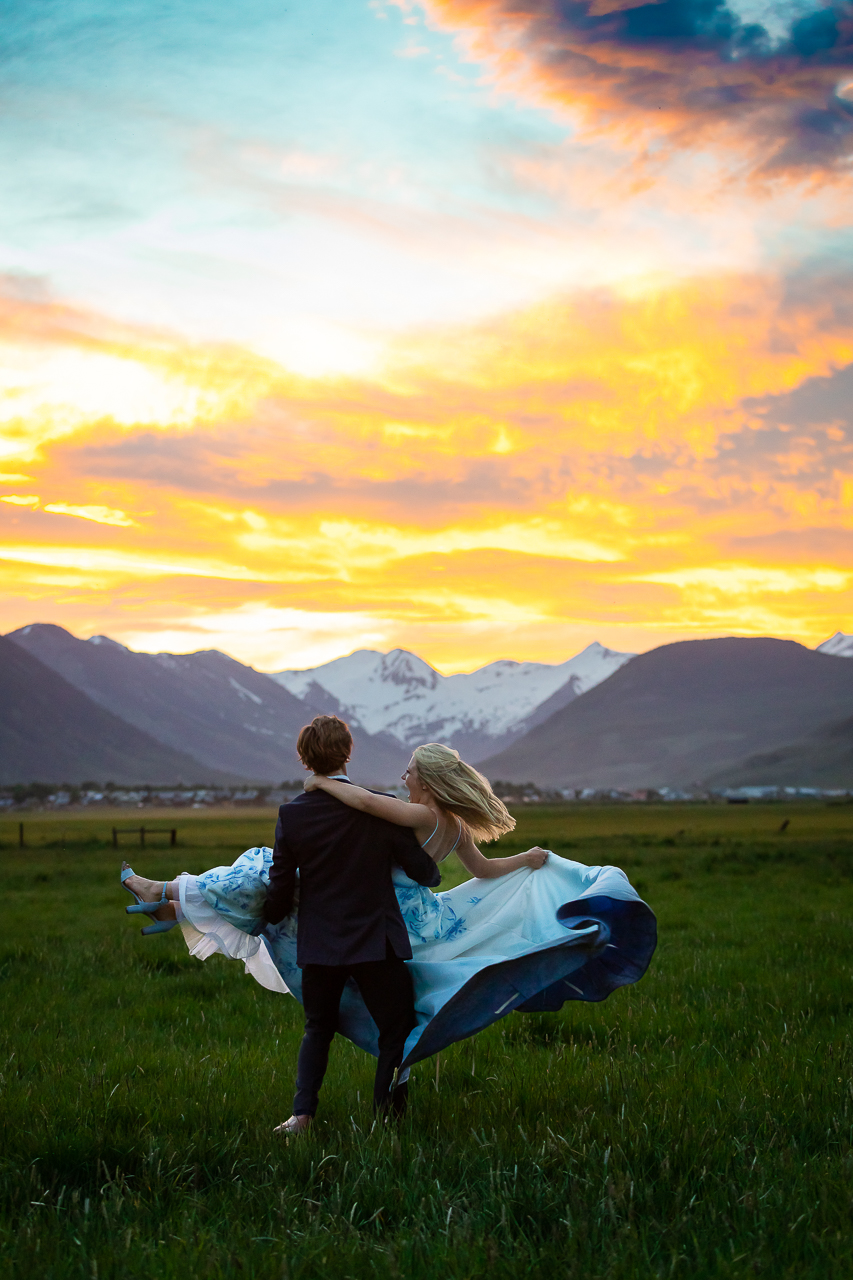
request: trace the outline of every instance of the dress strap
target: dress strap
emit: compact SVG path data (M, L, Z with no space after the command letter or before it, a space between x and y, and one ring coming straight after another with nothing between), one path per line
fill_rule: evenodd
M457 816L458 829L456 838L453 845L451 847L438 861L440 864L454 852L458 845L462 835L462 821Z
M426 847L435 835L438 830L440 822L440 818L438 818L435 826L431 834L423 844L421 847L426 849Z

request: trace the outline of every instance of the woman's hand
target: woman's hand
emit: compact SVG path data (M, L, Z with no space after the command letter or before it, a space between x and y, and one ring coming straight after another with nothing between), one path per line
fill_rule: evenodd
M327 780L324 775L312 774L305 781L303 785L305 792L311 792L315 790L322 789L322 783Z
M531 870L535 870L540 868L544 865L548 858L548 851L537 846L521 854L520 857L524 860L524 864Z
M534 870L541 868L548 859L548 851L537 846L527 851L501 858L486 858L472 841L468 832L455 851L459 859L472 876L484 879L493 879L525 869Z

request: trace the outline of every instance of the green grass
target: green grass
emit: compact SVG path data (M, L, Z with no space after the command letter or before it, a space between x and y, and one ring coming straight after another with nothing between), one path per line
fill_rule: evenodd
M661 942L646 979L600 1005L571 1004L555 1015L514 1015L414 1070L410 1114L399 1132L370 1131L372 1060L336 1039L316 1129L298 1142L277 1143L270 1129L289 1114L302 1012L294 1000L264 992L232 962L191 960L178 933L143 940L124 907L109 830L144 820L136 815L37 815L25 820L28 849L17 849L17 819L0 822L4 893L0 939L0 1098L0 1273L18 1277L517 1277L816 1277L848 1277L853 1270L851 1118L853 1105L853 806L681 806L522 808L517 832L499 845L506 852L538 842L579 861L622 865L658 914ZM148 875L168 875L231 861L244 846L271 840L271 813L199 814L176 813L180 848L139 851L125 836L128 858ZM463 878L454 866L444 885Z

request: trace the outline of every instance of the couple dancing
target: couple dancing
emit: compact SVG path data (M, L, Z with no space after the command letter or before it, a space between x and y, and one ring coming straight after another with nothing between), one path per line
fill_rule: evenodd
M231 865L165 882L145 880L124 863L120 879L137 901L126 910L155 918L143 934L168 930L179 921L191 953L202 960L217 952L244 962L247 971L267 989L295 995L305 1007L305 1033L299 1052L293 1114L275 1132L293 1135L310 1126L336 1031L378 1058L374 1092L375 1111L400 1115L405 1110L409 1069L414 1064L514 1011L557 1011L567 999L604 1000L615 988L637 981L646 970L656 943L655 917L616 867L586 867L537 848L505 858L485 858L475 843L511 831L516 823L482 776L445 745L429 744L416 748L404 776L409 803L353 785L346 775L353 742L346 724L335 716L319 716L300 732L296 750L311 775L302 796L280 808L274 848L256 847L245 852ZM442 894L430 891L440 883L439 865L453 850L473 879Z

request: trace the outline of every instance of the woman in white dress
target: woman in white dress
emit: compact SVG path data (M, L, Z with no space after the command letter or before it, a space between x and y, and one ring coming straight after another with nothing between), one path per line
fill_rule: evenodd
M617 867L587 867L538 848L504 858L486 858L475 844L512 830L516 824L483 776L440 743L416 747L404 776L410 802L368 791L345 781L312 774L305 790L323 789L345 804L410 828L439 864L453 851L473 878L449 891L434 893L410 880L398 867L393 874L396 895L412 946L411 974L418 1022L407 1042L403 1069L514 1011L556 1011L567 999L602 1000L618 987L637 981L647 968L656 943L655 918ZM264 924L262 913L273 850L259 847L244 852L231 867L218 867L197 877L186 874L166 884L144 880L125 866L121 878L138 903L127 910L156 916L153 932L168 929L180 921L190 952L202 960L217 952L244 961L247 972L268 989L301 996L301 975L296 963L296 912L277 925ZM338 1030L370 1053L377 1053L377 1031L354 983L344 991Z

